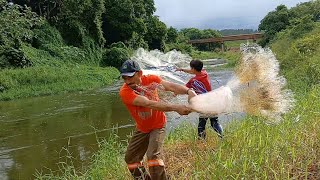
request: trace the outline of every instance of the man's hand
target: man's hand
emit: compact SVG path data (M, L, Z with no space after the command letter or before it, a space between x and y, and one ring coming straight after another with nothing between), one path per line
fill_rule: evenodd
M188 89L187 94L188 92L188 101L189 103L191 98L196 96L197 95L193 89Z
M183 68L176 68L175 72L176 71L183 71Z
M181 115L187 115L192 112L192 109L189 107L185 105L176 105L176 110L175 111Z

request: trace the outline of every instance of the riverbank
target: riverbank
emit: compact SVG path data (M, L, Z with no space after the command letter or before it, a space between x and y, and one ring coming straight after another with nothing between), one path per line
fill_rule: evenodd
M74 65L72 66L57 66L59 67L41 66L31 67L24 69L5 69L0 72L0 101L3 101L31 97L57 94L66 92L83 91L97 88L114 83L118 79L119 75L119 71L115 68L111 67L106 67L106 68L90 66L80 65Z
M119 77L119 71L113 67L101 67L90 65L72 63L72 61L59 62L59 60L53 58L49 61L44 63L42 61L35 63L37 66L20 69L4 69L0 71L0 101L5 101L30 97L59 94L68 92L85 91L113 84ZM191 55L193 59L210 59L219 58L228 59L228 63L222 66L215 67L221 69L232 68L240 57L240 53L229 52L222 53L196 51Z
M268 125L264 123L262 118L248 116L242 121L235 121L229 124L225 129L225 136L221 141L213 130L208 131L207 142L197 140L196 128L188 124L183 125L171 132L164 142L166 168L171 179L228 179L235 178L254 179L258 178L269 179L297 179L305 177L309 179L316 179L320 177L319 171L320 155L320 146L319 142L320 136L318 127L320 126L320 116L318 107L320 106L319 93L320 87L316 87L306 94L300 94L296 106L291 113L287 114L282 122L276 125ZM81 174L75 170L72 166L62 169L63 179L131 179L124 160L125 145L119 141L115 135L100 143L100 149L93 159L93 163L87 171ZM37 179L51 179L58 176L48 174L46 175L38 175Z

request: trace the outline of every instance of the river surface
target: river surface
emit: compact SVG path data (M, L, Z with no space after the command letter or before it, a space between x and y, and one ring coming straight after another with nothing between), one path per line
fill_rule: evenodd
M106 138L112 133L116 133L121 139L126 139L134 128L134 122L119 98L118 92L122 83L120 79L117 83L110 87L93 91L72 93L52 96L39 97L23 99L5 102L0 102L0 180L14 179L34 179L34 174L38 172L46 173L57 170L62 166L61 162L71 161L78 170L85 169L88 165L92 156L98 149L97 141L101 138ZM171 130L184 121L198 122L195 114L181 117L175 113L169 113L168 119L167 129ZM208 72L210 73L213 89L225 84L232 75L232 71ZM228 121L235 117L232 115L224 115L219 117L222 125L226 125ZM235 118L240 118L236 114Z

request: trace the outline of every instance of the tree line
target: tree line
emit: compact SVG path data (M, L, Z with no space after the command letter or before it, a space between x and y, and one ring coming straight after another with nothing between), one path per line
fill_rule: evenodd
M216 37L220 37L226 35L248 33L253 33L257 30L242 29L232 30L219 30L208 29L202 30L195 28L187 28L178 30L173 27L167 27L154 13L156 10L155 5L153 0L31 0L0 0L0 68L23 68L36 65L39 58L35 54L42 54L46 53L51 57L77 63L84 63L93 65L118 67L125 59L129 58L130 54L134 50L141 47L149 50L156 49L167 51L174 49L181 51L184 53L190 53L196 49L203 51L213 50L220 46L216 42L210 45L198 45L194 47L187 43L189 40ZM289 26L296 27L296 37L303 31L308 31L312 26L313 22L319 21L319 0L299 4L295 7L290 9L283 5L279 6L262 19L258 30L265 32L265 38L259 43L265 47L274 37L276 33L279 32Z
M24 68L30 66L35 65L34 60L26 55L26 46L33 48L32 51L46 51L52 56L62 59L70 59L79 62L88 61L94 64L98 64L102 66L118 66L124 59L128 58L131 51L140 47L145 48L150 50L157 49L164 51L174 49L190 52L193 48L186 43L190 39L216 37L221 35L217 30L199 30L195 28L187 28L179 31L171 26L169 28L154 15L156 9L153 0L31 0L0 0L0 68L10 68L17 67Z
M265 46L268 44L276 37L277 33L287 29L293 29L291 33L292 36L297 38L302 36L306 33L311 31L315 25L315 22L320 22L320 1L317 0L301 3L294 7L289 9L284 5L279 5L275 10L270 12L262 19L258 28L259 31L263 31L265 35L263 40L259 43L263 46Z

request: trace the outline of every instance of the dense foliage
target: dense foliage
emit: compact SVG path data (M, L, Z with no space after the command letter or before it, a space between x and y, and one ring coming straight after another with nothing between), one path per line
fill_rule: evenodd
M46 82L37 76L37 70L43 68L52 73L58 72L54 68L62 68L60 74L68 73L70 68L82 66L88 68L102 66L107 72L111 66L119 68L123 61L129 58L136 48L144 48L149 50L158 49L166 52L175 49L191 55L198 50L202 50L209 51L218 48L218 44L204 45L193 47L187 41L191 39L217 37L221 36L219 32L214 30L198 30L194 28L179 30L172 27L168 28L154 13L156 9L153 0L36 0L32 1L28 0L0 0L0 76L10 80L10 75L14 76L22 82L28 78L22 74L27 71L30 77L34 78L35 91L31 89L25 92L21 92L21 96L10 95L10 98L2 96L4 99L8 99L31 96L34 94L41 94L46 89L41 85L50 86L54 83L50 81ZM7 94L19 94L19 87L5 85L4 82L0 82L0 88L2 93ZM100 79L94 76L91 80L101 85ZM83 81L79 80L81 87L88 87L83 83L91 83L87 81ZM64 92L63 88L59 88L51 93ZM63 82L63 77L56 76ZM4 73L7 71L12 71L12 73ZM82 71L85 73L91 73L88 71ZM115 77L117 77L117 73L113 73ZM36 86L43 87L42 90ZM68 91L72 91L71 87Z
M58 61L69 62L97 66L110 66L119 67L124 58L134 50L142 47L150 50L157 49L164 51L169 51L174 49L191 54L195 50L206 51L210 51L221 48L218 43L204 44L193 47L188 43L188 40L205 38L218 37L222 36L219 31L209 29L201 30L194 28L189 28L178 30L172 27L168 28L158 17L154 15L156 8L153 0L36 0L32 1L26 0L1 0L0 23L3 32L0 38L0 68L9 68L35 66L47 64L46 65L50 66ZM111 44L120 42L126 47L120 50L111 49ZM123 58L110 59L109 53L114 54L110 57L115 57L119 56ZM38 58L37 53L46 51ZM50 55L43 58L43 54ZM12 22L7 20L12 18ZM31 58L27 54L32 54ZM40 57L44 60L39 60Z
M299 34L303 34L305 30L306 31L310 31L312 28L312 22L320 21L320 0L315 0L317 1L312 1L299 4L297 6L290 9L283 5L279 5L275 10L270 12L262 19L258 29L260 31L264 31L264 39L259 43L263 46L267 45L271 41L273 40L277 33L293 26L296 27L295 36L299 36Z
M1 24L0 33L0 68L13 67L19 67L23 68L31 65L31 62L25 57L24 53L21 49L22 43L30 43L34 36L33 28L36 26L41 24L42 22L41 18L31 11L30 8L24 7L26 8L16 5L8 5L5 1L1 0L0 3L1 10L0 11L0 26Z

